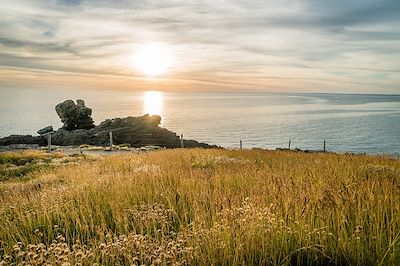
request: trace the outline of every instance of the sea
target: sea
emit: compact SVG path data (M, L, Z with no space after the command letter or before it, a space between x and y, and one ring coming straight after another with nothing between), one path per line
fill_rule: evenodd
M138 92L103 90L4 89L0 87L0 138L13 134L36 134L37 130L50 125L55 129L63 126L55 111L55 105L67 99L83 99L88 107L93 109L93 118L96 124L108 118L139 116L148 113L162 115L162 126L186 138L230 148L238 148L241 140L244 148L265 148L269 149L288 148L290 140L291 149L297 148L307 150L322 150L324 141L328 151L344 153L390 154L398 155L400 151L400 95L356 94L312 93L274 93L252 92L185 92L181 93L163 92Z

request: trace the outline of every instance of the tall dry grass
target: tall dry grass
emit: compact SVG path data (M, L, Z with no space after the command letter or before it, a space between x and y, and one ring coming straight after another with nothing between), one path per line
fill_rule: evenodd
M383 157L329 154L311 154L254 150L248 151L177 149L138 154L110 156L63 165L35 173L35 178L26 182L7 181L0 184L0 254L3 265L27 264L34 265L50 264L79 265L122 265L137 264L172 265L395 265L400 265L400 161Z

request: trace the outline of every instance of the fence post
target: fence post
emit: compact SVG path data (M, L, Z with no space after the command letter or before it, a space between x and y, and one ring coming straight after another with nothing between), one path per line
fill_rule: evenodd
M48 133L47 136L48 148L48 152L51 153L51 133Z
M240 149L241 151L243 147L242 143L243 144L241 139L240 141Z
M110 151L114 150L113 149L113 142L112 131L110 131L109 134L110 147Z
M324 139L323 146L323 151L326 152L326 142Z
M288 147L289 151L291 148L291 140L289 140Z
M182 133L180 138L181 144L181 148L185 148L184 147L183 135Z

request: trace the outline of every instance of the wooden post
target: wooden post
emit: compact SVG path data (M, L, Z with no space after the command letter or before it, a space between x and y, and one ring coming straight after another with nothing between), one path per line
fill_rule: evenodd
M113 149L113 142L112 131L109 132L110 147L110 151L114 150Z
M326 152L326 142L324 139L323 146L323 151Z
M289 140L288 147L289 151L291 148L291 140Z
M243 144L241 139L240 141L240 149L241 151L243 147L242 143Z
M48 133L47 136L48 148L48 152L51 153L51 133Z
M184 148L184 144L183 135L182 133L180 138L181 144L181 148Z

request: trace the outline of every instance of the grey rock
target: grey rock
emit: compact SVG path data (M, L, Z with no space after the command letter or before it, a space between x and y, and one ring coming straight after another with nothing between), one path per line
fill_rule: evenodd
M46 127L37 131L38 134L42 136L48 135L47 134L52 132L54 131L52 126L47 126L49 127Z
M84 100L78 99L77 102L77 107L85 107L85 103Z
M63 102L57 105L56 105L55 109L60 118L63 123L63 128L67 129L68 130L72 130L76 128L76 124L77 112L75 103L71 100L67 100Z
M91 117L92 113L92 109L89 108L85 106L85 102L84 101L79 99L77 102L76 109L77 107L76 127L78 129L89 129L94 127L94 122L92 118Z
M37 144L41 146L43 146L47 145L47 141L45 137L41 136L23 135L10 135L10 136L3 138L0 139L0 146L5 146L15 144Z
M77 105L71 100L67 100L62 103L58 104L55 108L57 113L61 119L63 123L63 128L67 130L84 129L89 129L95 127L93 119L91 117L92 113L92 109L86 107L83 100L77 100Z

